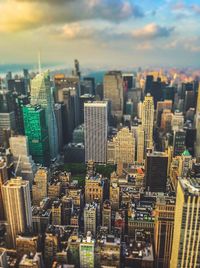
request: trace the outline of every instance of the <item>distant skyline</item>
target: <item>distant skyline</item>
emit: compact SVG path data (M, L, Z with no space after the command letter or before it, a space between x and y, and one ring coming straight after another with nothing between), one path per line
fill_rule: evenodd
M145 0L136 1L130 0L14 0L0 0L0 8L1 12L0 21L0 64L19 63L33 63L37 61L37 51L40 50L42 55L42 63L48 63L65 64L71 67L75 58L79 59L81 65L98 67L109 66L135 67L140 66L155 66L200 67L200 4L199 0L183 1L164 0L166 1L156 0L153 1Z

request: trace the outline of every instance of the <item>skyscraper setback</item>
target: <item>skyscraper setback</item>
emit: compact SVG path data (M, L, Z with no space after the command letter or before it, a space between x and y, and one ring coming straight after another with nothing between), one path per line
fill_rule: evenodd
M3 197L6 215L6 216L8 223L8 234L9 244L11 248L15 247L16 245L16 238L17 234L25 232L30 231L32 227L32 222L31 201L29 183L28 181L21 180L23 179L19 177L15 178L17 179L12 179L7 181L3 186Z

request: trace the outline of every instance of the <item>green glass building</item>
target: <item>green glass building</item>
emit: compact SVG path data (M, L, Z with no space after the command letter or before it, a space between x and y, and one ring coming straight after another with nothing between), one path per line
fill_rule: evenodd
M49 142L47 125L46 124L45 114L45 110L40 107L42 106L38 105L27 105L23 107L23 114L24 122L25 134L28 138L30 154L31 154L35 162L41 164L45 166L49 166L50 157Z

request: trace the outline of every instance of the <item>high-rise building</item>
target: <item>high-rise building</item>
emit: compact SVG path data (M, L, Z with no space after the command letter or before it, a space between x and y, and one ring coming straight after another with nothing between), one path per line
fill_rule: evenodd
M45 113L44 109L42 109L40 105L30 106L32 105L28 105L24 107L23 106L24 125L25 129L25 133L28 138L29 147L30 153L36 163L39 163L45 166L49 164L49 160L50 156L49 149L48 132L46 124Z
M85 103L84 108L84 115L85 131L84 135L85 145L85 161L88 162L89 160L93 160L94 162L101 163L106 163L107 138L108 128L108 107L107 102L103 101L102 102L98 101L100 102Z
M157 198L155 210L155 220L154 235L155 247L156 263L156 267L161 268L169 268L170 266L170 260L172 248L173 236L174 223L175 207L175 197L172 197L165 196Z
M146 190L147 190L151 192L165 192L166 190L167 176L168 160L168 156L166 153L162 152L154 152L152 153L147 153L147 155L145 165L146 176L145 177L145 184Z
M107 73L106 73L104 77L104 83L103 81L104 91L104 99L112 101L111 102L111 107L112 115L117 115L122 116L123 112L124 97L123 88L123 82L122 73L119 71L111 71Z
M132 131L134 134L136 142L136 160L138 163L142 163L144 160L144 131L142 125L138 125L133 127L132 126Z
M3 203L2 188L4 183L8 180L8 176L6 163L3 158L0 158L0 221L5 220L5 213Z
M198 95L197 101L196 114L196 141L195 152L195 156L199 158L200 156L200 84L199 82Z
M49 169L41 167L43 168L39 168L36 173L34 179L34 183L32 187L32 200L34 205L39 205L42 200L46 197L47 197L47 191L49 176L48 170Z
M11 152L13 156L15 172L15 175L22 177L30 182L30 186L32 185L34 177L36 170L36 166L33 160L31 155L29 154L28 141L27 137L25 136L14 136L10 138L9 143L10 141L10 146Z
M179 160L179 176L183 177L187 177L189 169L192 167L192 157L189 152L188 150L185 150L182 154Z
M144 132L145 138L145 150L148 148L152 148L153 146L153 133L154 115L154 108L153 97L149 94L148 93L145 97L143 104L142 120L142 124Z
M15 131L16 129L16 121L14 109L14 100L11 92L5 90L1 90L0 93L0 134L0 145L5 145L5 141L4 132L7 131Z
M174 158L176 156L181 156L185 149L185 145L186 133L184 130L177 130L179 131L174 131L173 142L173 154Z
M43 73L39 73L31 82L31 105L41 105L42 108L45 109L45 114L48 131L50 152L51 158L53 158L57 157L58 151L58 132L55 114L54 111L53 89L51 84L49 72L45 72Z
M82 240L79 247L80 259L80 268L94 268L95 266L95 250L94 252L95 246L95 241L93 240L90 232L88 232L86 238L87 239L82 239Z
M166 133L170 132L171 130L171 122L173 117L173 113L171 113L171 110L165 109L164 109L161 116L161 129Z
M31 230L32 226L32 222L31 201L29 183L28 181L22 180L22 178L18 177L15 179L11 179L6 182L2 187L3 191L3 198L5 211L8 224L9 247L14 247L15 249L16 243L16 237L19 233L23 233L29 230Z
M200 267L200 260L199 256L200 248L200 232L199 234L200 219L199 215L200 211L200 190L199 178L179 178L177 192L175 212L174 232L174 236L172 248L172 252L170 264L170 268L185 267Z
M92 203L88 204L88 202L85 206L84 211L84 232L86 235L89 230L94 236L96 235L97 219L97 205L96 203Z
M173 131L177 131L183 129L184 121L184 117L182 113L183 112L176 111L175 112L172 118L172 129Z
M107 227L109 232L111 231L111 204L109 200L105 200L103 204L102 215L102 226L103 226Z
M57 124L58 134L58 147L59 153L62 149L63 145L63 129L62 114L62 105L58 103L55 103L54 110Z
M122 128L112 140L107 142L107 162L109 163L116 164L119 162L125 163L126 164L130 164L134 163L135 159L135 139L133 133L127 128Z

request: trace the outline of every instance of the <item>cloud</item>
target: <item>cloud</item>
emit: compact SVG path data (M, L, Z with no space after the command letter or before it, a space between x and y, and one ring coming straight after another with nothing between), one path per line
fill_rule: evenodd
M137 18L145 16L142 10L130 0L60 0L41 0L43 1L35 0L10 0L5 2L0 2L0 8L1 12L0 21L0 31L9 32L38 28L47 25L60 24L83 21L90 20L102 20L117 23L134 17Z
M200 13L200 5L196 4L192 5L191 4L191 8L193 11L194 12L199 15Z
M174 31L174 27L166 27L160 26L154 23L151 23L142 28L134 31L133 30L132 35L134 38L143 39L153 39L162 37L166 37L170 36L173 31Z

